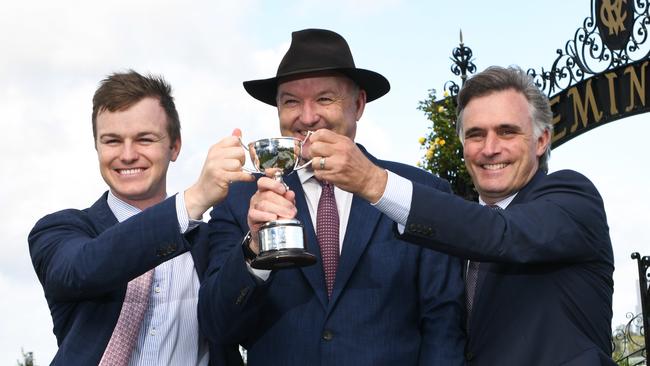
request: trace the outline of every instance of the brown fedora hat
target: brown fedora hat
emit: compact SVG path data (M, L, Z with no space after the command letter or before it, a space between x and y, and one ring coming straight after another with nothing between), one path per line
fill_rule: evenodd
M345 75L357 83L359 87L365 90L367 95L367 102L370 102L386 94L390 89L390 85L387 79L379 73L355 67L354 61L348 45L343 37L332 31L320 29L307 29L293 32L291 44L287 52L280 63L275 78L246 81L242 85L251 96L265 103L276 106L276 99L278 80L285 77L321 71L337 71Z

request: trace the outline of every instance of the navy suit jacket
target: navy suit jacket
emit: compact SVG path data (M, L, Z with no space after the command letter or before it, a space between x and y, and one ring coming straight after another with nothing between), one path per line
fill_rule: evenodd
M414 183L411 211L402 238L439 251L481 262L474 304L472 310L466 357L470 365L544 365L588 366L599 365L615 365L611 359L611 329L613 281L613 255L603 203L598 191L588 179L573 171L565 170L548 175L539 170L532 179L516 196L506 210L493 210Z
M69 209L48 215L39 220L29 235L30 254L37 275L43 287L53 320L53 329L59 348L52 362L57 365L98 365L118 319L129 281L162 263L184 252L191 251L198 276L202 280L207 264L207 245L199 242L204 230L204 224L184 236L179 230L174 196L119 224L108 205L106 192L92 207L82 210ZM228 358L234 363L239 357L236 345L221 345L217 347L210 344L211 364L225 364Z
M240 342L248 351L248 365L463 365L464 332L463 327L463 289L460 260L397 240L393 232L393 221L362 199L354 195L331 300L327 296L320 252L302 187L296 173L284 180L296 194L297 217L305 227L307 249L319 259L313 266L273 271L265 283L250 274L244 260L240 243L248 230L247 215L250 198L256 190L256 183L234 184L227 200L212 210L210 263L207 278L201 286L199 301L199 319L204 333L214 342ZM421 170L395 163L375 160L377 164L426 185L449 192L447 183Z

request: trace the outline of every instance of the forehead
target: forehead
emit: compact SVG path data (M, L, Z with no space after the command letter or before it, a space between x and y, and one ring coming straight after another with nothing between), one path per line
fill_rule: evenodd
M97 116L97 128L98 134L107 133L115 133L138 132L146 131L149 132L156 132L165 130L167 126L167 116L159 101L154 98L146 97L126 109L115 111L102 110Z
M278 87L278 94L287 93L317 93L329 91L336 92L346 91L351 89L355 85L353 81L343 74L336 72L321 72L317 73L303 74L297 77L280 80Z
M532 127L532 118L530 105L523 94L512 89L502 91L498 91L471 99L463 111L463 127L466 129L473 127L485 127L487 128L504 124L515 124L524 127L528 126Z

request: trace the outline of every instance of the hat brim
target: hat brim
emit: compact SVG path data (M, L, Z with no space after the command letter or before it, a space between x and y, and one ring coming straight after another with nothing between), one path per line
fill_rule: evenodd
M361 89L365 90L367 95L366 102L370 102L379 98L389 92L390 88L390 84L386 78L380 74L373 71L356 68L321 68L319 69L302 70L277 76L272 78L247 81L243 82L244 89L254 98L265 103L273 106L277 106L276 99L277 94L278 80L282 78L292 76L323 71L336 71L345 75L354 81Z

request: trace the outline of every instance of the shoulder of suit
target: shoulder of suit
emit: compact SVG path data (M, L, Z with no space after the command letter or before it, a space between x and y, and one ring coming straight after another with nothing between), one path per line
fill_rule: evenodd
M593 183L585 176L577 171L567 169L557 171L544 175L538 179L534 177L531 187L532 191L549 191L547 190L556 191L579 191L591 194L592 195L601 196Z
M568 169L563 169L565 170L560 170L546 175L546 180L551 181L555 181L567 183L573 182L573 183L593 185L590 179L584 175L576 171Z

